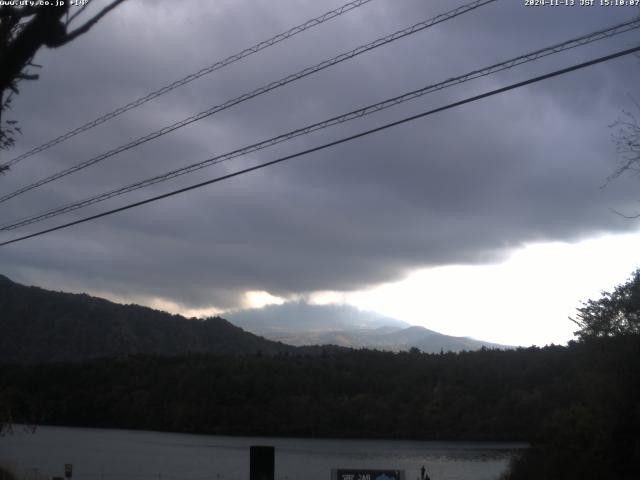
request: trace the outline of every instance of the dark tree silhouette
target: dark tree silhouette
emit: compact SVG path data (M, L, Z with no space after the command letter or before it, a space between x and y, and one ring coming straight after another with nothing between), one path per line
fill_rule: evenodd
M587 300L580 309L576 319L572 319L580 328L575 334L583 340L595 337L608 337L629 334L640 334L640 269L637 269L626 283L616 286L613 292L604 292L599 300Z
M77 28L71 29L71 25L83 11L88 4L78 9L70 16L69 2L56 6L49 5L27 6L10 6L4 5L0 7L0 150L12 147L14 134L21 132L14 121L2 119L2 112L9 108L13 95L19 93L17 85L21 80L34 80L39 77L29 67L38 67L31 62L41 47L57 48L67 44L87 32L107 14L126 0L113 0Z

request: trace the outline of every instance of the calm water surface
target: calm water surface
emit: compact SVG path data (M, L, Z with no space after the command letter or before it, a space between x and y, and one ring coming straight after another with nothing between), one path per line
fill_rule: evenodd
M506 468L510 457L519 449L527 445L512 443L476 442L429 442L374 440L345 440L231 437L135 431L55 427L38 427L34 434L26 433L17 427L12 435L0 438L0 461L16 469L21 480L39 480L64 475L64 463L73 463L73 480L160 480L249 479L249 445L274 445L276 450L275 466L277 479L329 480L331 468L368 468L405 469L407 480L417 480L421 466L425 465L432 480L496 480Z

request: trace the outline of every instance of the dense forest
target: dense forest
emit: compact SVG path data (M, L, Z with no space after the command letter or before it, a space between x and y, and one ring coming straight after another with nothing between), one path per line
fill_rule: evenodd
M80 425L210 433L354 437L523 439L534 433L533 429L557 404L549 400L555 397L568 406L579 397L582 389L575 383L579 370L585 370L591 360L589 354L558 347L514 351L484 351L461 354L430 355L417 353L394 354L374 351L357 351L313 357L283 355L223 357L195 355L173 358L135 356L119 360L100 360L79 364L54 364L22 367L5 365L0 369L0 384L9 389L17 418L39 424Z
M415 350L400 353L328 349L318 355L285 352L224 355L193 353L172 357L140 354L75 362L30 364L6 362L0 366L0 416L19 423L107 427L221 434L282 435L334 437L493 440L527 440L533 446L513 462L507 479L640 479L640 271L628 283L579 308L577 340L568 345L455 353L427 354Z
M333 352L320 356L260 355L227 357L196 354L173 358L141 356L74 363L23 366L3 365L0 369L0 385L14 420L33 423L228 434L444 439L532 440L536 456L550 448L557 455L566 454L567 468L575 469L577 460L587 467L583 476L570 478L609 478L591 476L595 464L603 470L631 465L626 459L640 460L640 337L633 334L574 343L567 347L555 346L508 351L490 350L448 354L396 353L369 351ZM536 478L566 478L561 476Z

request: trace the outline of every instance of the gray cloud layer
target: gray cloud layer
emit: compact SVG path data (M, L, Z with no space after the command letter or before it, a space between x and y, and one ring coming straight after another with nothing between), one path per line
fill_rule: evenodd
M321 290L352 290L400 278L412 269L424 266L494 261L524 243L549 240L573 241L600 233L630 231L637 227L609 210L635 211L639 195L637 181L623 179L604 189L599 188L616 166L609 126L630 103L627 94L636 92L640 61L626 58L485 100L179 197L1 249L2 273L20 281L74 290L107 292L122 298L160 297L191 307L237 307L245 290L265 290L281 296ZM524 7L521 2L499 2L263 96L1 205L2 219L10 220L224 152L288 130L605 26L638 13L632 9L588 7ZM25 131L11 157L109 110L339 4L335 1L188 1L182 2L130 0L89 34L65 49L41 52L35 62L43 65L41 80L24 85L13 112ZM451 1L376 0L369 5L252 58L207 77L16 166L10 174L0 178L0 190L10 190L336 54L453 7ZM335 128L64 217L72 219L284 155L493 88L634 44L640 36L636 32L442 92L339 128Z

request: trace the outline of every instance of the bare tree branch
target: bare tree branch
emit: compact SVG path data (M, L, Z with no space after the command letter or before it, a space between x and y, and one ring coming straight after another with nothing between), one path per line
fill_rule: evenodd
M66 44L87 32L106 15L126 0L114 0L75 30L68 32L68 25L84 11L84 5L69 18L70 2L63 2L59 5L8 6L5 1L0 7L0 150L9 148L14 144L13 137L16 133L21 133L15 122L2 119L2 110L8 110L12 94L19 94L17 83L22 80L35 80L39 76L27 70L33 65L32 60L40 48L44 46L55 48ZM2 168L0 174L4 173L6 169Z
M77 37L87 32L101 19L109 12L125 1L126 0L114 0L113 2L104 8L92 18L89 20L82 26L71 32L68 32L64 38L64 42L59 45L63 45L71 41Z
M66 24L67 26L71 24L75 18L83 12L89 4L90 3L86 3L80 7L67 21Z
M0 57L0 90L5 90L16 81L17 77L32 60L39 48L50 43L56 43L56 39L65 37L65 27L60 23L60 19L68 8L60 7L44 7L38 8L36 13L13 38L5 38L6 48Z
M612 136L616 149L620 164L616 171L607 178L607 183L627 172L637 172L640 167L640 123L634 113L629 111L623 111L621 117L610 127L616 129ZM638 102L632 97L633 103L638 107Z
M640 218L640 213L638 214L628 215L621 212L615 209L611 208L609 208L610 211L615 214L626 219L632 220Z
M40 77L38 76L40 75L36 74L20 73L17 77L17 79L22 80L36 80Z

